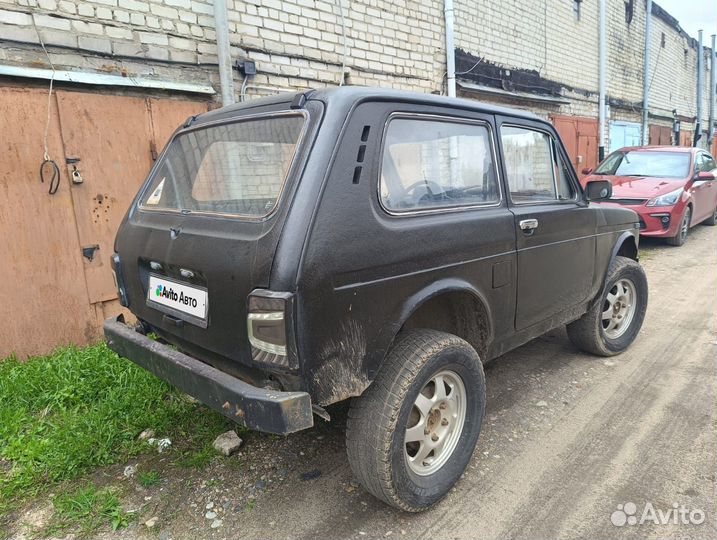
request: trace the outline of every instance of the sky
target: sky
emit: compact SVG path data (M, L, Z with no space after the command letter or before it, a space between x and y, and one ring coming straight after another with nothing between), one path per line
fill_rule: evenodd
M703 29L703 44L709 47L711 34L717 34L717 0L653 0L679 21L680 26L692 37L697 39L698 34L698 30Z

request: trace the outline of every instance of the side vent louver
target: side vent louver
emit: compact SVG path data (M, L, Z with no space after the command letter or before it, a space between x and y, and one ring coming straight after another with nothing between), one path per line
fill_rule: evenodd
M356 161L359 164L364 162L366 151L366 144L360 144L358 151ZM354 170L353 177L353 184L359 184L361 176L362 170L362 165L357 165ZM368 139L370 131L370 126L367 125L363 127L361 138L361 142L366 143Z

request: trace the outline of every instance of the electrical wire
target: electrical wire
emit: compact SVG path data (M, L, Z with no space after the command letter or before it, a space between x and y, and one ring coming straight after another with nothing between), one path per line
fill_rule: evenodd
M60 171L56 162L50 158L48 146L48 137L51 118L52 96L54 80L56 70L35 22L34 14L31 14L31 18L34 29L41 47L44 52L50 66L52 73L50 80L47 104L47 111L43 142L44 151L43 160L40 167L40 177L41 183L45 183L45 175L46 165L50 165L52 172L49 184L49 194L54 195L57 191L59 187L60 175Z
M249 76L245 75L240 88L240 102L241 102L245 101L246 97L246 91L248 83Z
M461 72L456 72L455 75L464 75L469 73L479 65L486 58L482 57L478 59L478 60L471 68L465 71ZM444 78L446 74L447 76L447 71L444 75Z
M655 64L650 82L648 86L648 93L649 93L652 87L657 70L659 66L660 56L662 51L662 47L660 47L655 63Z

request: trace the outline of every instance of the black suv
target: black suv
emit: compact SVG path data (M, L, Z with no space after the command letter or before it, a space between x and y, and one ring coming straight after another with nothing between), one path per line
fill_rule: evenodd
M465 100L379 89L343 87L259 99L189 118L173 135L118 230L113 261L120 298L140 322L130 327L119 318L104 323L109 347L251 429L283 434L311 427L314 414L329 419L325 406L352 398L347 427L347 449L352 470L368 491L390 504L409 511L423 510L443 497L468 465L480 432L485 406L484 363L562 324L578 348L604 357L622 352L635 339L644 319L648 291L644 272L637 262L638 218L633 211L588 203L610 197L611 184L599 180L582 188L553 126L535 115Z

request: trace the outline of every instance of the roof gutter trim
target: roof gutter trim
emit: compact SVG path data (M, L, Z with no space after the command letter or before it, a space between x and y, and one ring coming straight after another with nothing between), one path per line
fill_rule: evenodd
M555 104L570 104L570 101L564 98L545 96L519 92L512 92L500 89L458 80L457 83L462 89L468 92L475 92L483 94L494 95L523 101L540 102Z
M49 69L33 68L18 66L0 65L0 75L5 76L61 81L81 84L115 86L152 89L169 90L208 95L214 95L216 90L210 85L194 84L133 77L126 77L108 74L60 70L53 71Z

